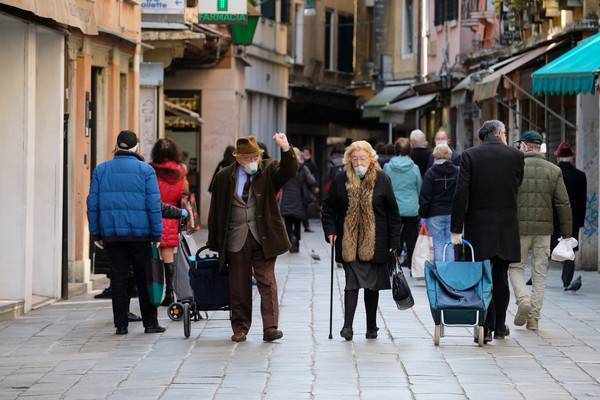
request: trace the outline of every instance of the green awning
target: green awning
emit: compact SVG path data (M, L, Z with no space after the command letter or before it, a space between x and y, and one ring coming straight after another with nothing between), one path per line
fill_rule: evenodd
M532 74L532 90L533 94L576 94L589 92L594 95L595 91L594 85L596 76L600 67L600 33L595 35L538 70Z
M391 104L381 109L381 113L380 122L385 123L395 123L400 124L404 123L405 115L409 111L421 108L429 103L436 98L437 94L430 94L410 97Z
M389 86L384 88L372 98L363 105L363 109L362 118L379 118L381 108L386 106L394 101L406 93L410 89L410 85L403 85L399 86Z
M482 71L477 71L470 74L460 81L457 85L452 88L451 93L451 107L456 107L465 104L467 96L467 91L473 91L476 83L482 81L482 78L486 77L490 72L487 70L480 70Z

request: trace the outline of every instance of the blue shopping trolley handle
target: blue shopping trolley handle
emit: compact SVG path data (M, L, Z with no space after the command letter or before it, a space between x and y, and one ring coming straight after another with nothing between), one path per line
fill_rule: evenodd
M462 239L462 242L467 245L471 246L471 243L465 239ZM450 241L448 241L446 245L450 245L453 243Z

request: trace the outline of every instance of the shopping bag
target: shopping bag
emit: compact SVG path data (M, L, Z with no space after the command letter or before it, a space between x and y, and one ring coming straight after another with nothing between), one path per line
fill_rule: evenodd
M188 299L192 299L193 295L189 280L188 274L190 267L190 263L189 258L192 254L192 250L190 247L190 242L194 243L193 239L190 235L180 234L179 237L177 251L174 258L175 264L173 279L173 285L174 291L177 301ZM194 252L197 248L193 248Z
M218 256L215 254L200 256L201 251L208 250L208 246L204 246L197 250L189 269L189 277L195 303L198 309L203 311L212 310L221 310L229 307L230 298L229 277L229 270L227 266L220 268Z
M553 250L551 255L551 259L556 261L563 262L561 261L571 260L571 261L575 259L575 254L573 250L574 247L577 247L578 243L577 239L571 237L570 240L563 240L563 238L559 238L557 246Z
M423 224L419 233L415 246L411 261L411 276L415 279L420 280L424 280L424 272L425 262L429 261L433 262L434 256L433 240L429 235L426 226Z
M410 308L414 306L414 299L411 291L405 276L401 268L397 255L395 255L396 262L392 274L392 292L393 298L399 310L405 310Z
M152 256L149 264L146 269L146 281L148 294L150 302L155 306L159 306L161 304L164 287L164 265L159 254L157 244L152 244Z
M448 309L463 310L475 310L486 311L492 296L492 285L491 264L488 260L477 262L426 262L427 275L426 280L427 292L431 308L438 310Z
M184 184L184 193L181 199L181 208L186 209L188 213L188 217L186 222L187 226L186 232L190 234L196 231L200 230L199 218L197 210L196 201L194 194L189 192L189 185L187 180L184 176L183 180Z

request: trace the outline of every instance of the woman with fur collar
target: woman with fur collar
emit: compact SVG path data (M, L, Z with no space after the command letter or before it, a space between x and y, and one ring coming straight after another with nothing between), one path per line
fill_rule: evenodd
M343 264L346 276L344 325L339 335L350 341L353 336L353 321L358 299L358 290L363 288L367 323L366 338L373 339L377 337L376 315L380 290L390 289L388 262L392 251L399 247L401 224L397 204L389 177L383 173L377 161L377 154L367 141L356 141L347 148L344 155L344 172L337 175L333 181L329 192L323 203L322 212L322 222L326 240L335 248L335 261Z

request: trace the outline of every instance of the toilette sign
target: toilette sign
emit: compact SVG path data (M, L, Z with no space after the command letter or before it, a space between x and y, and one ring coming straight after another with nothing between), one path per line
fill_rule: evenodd
M247 11L247 0L201 0L198 4L198 16L200 24L214 24L237 25L246 25L248 22Z
M185 0L142 0L140 5L141 5L142 14L185 14Z

